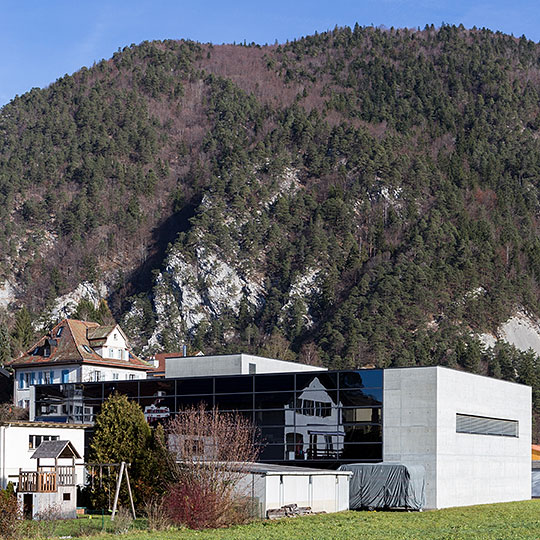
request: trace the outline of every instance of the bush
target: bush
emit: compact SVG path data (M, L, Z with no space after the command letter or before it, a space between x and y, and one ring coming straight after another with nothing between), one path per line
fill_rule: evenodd
M118 534L123 534L128 532L132 528L134 520L132 516L131 511L124 507L120 507L117 513L114 518L114 522L111 519L110 526L112 532Z
M172 523L169 517L169 514L163 497L153 497L145 506L145 512L148 522L148 529L152 531L160 531L169 529Z
M0 533L3 538L12 538L16 536L22 523L22 513L17 499L15 495L6 490L0 490Z

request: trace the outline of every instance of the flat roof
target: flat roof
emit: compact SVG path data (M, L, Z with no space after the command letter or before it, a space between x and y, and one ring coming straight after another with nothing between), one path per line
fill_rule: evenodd
M72 429L82 429L91 428L95 427L91 424L78 424L60 423L54 422L32 421L0 421L0 426L11 427L30 427L34 428L38 427L49 428Z

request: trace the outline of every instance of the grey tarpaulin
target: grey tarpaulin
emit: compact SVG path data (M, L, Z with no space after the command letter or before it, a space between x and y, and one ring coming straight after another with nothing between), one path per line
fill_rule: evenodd
M540 498L540 463L533 462L532 473L532 498Z
M339 470L352 471L353 475L350 480L350 509L371 508L402 508L418 510L422 509L425 503L425 468L420 465L407 465L399 463L390 463L368 464L359 463L339 466Z

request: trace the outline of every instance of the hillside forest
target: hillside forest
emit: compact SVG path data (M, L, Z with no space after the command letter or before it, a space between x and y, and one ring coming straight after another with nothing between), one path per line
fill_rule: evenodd
M539 187L540 183L540 46L527 39L464 26L427 26L422 30L364 27L355 25L275 45L216 45L174 40L127 46L99 63L17 97L0 109L0 282L8 283L13 293L0 316L0 360L4 361L29 345L40 331L55 323L57 300L85 281L106 289L102 303L81 299L70 316L121 322L140 355L179 350L182 344L205 353L248 352L339 368L444 365L532 385L535 410L540 411L539 359L532 351L522 352L501 341L486 349L477 335L493 332L518 309L537 319L540 315Z

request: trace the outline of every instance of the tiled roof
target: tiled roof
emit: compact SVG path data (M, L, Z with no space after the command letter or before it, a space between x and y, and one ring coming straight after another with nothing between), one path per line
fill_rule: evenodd
M71 319L64 319L52 329L50 333L44 336L25 353L10 362L9 365L13 367L19 367L37 364L44 365L65 364L76 363L74 364L87 363L127 368L148 370L150 366L130 353L129 360L111 359L103 358L91 348L97 344L89 341L87 335L89 331L95 333L100 326L96 323ZM47 356L43 355L47 344L50 354Z
M116 326L114 325L108 325L104 326L100 326L88 329L87 334L87 338L91 341L96 340L100 340L105 338L113 331Z

